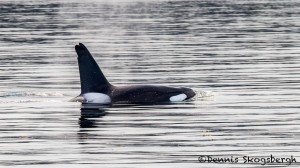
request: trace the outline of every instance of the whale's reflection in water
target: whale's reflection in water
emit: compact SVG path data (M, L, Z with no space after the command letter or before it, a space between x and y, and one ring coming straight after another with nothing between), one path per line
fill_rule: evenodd
M81 109L81 115L79 119L79 124L80 128L92 128L97 127L95 123L95 119L98 118L100 118L106 115L108 115L107 114L106 110L109 106L94 104L84 104L83 102Z

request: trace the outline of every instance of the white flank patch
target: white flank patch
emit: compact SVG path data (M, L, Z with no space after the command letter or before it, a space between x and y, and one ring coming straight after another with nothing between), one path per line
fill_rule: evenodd
M185 100L187 97L187 95L185 94L178 94L180 95L173 96L168 99L172 102L176 102Z
M88 103L92 103L107 104L111 103L111 99L108 95L101 93L96 93L90 92L92 93L86 93L82 95L86 101Z

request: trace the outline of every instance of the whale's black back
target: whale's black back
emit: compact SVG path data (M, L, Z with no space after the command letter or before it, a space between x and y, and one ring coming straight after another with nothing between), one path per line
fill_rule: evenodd
M80 75L81 87L81 94L87 93L90 92L99 92L104 93L111 86L100 69L98 65L88 50L83 44L79 43L79 45L76 45L75 48L76 51L78 56L78 62Z
M188 88L181 87L179 88L166 86L144 85L138 85L134 86L131 86L115 87L112 94L111 93L113 103L119 103L140 104L152 104L170 102L170 97L182 94L184 94L188 97L185 99L188 99L195 96L195 92L192 90Z

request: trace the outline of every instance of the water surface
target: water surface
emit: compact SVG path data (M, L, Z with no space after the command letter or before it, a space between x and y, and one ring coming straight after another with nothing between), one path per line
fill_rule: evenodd
M165 0L105 1L22 1L0 1L0 159L0 166L42 167L123 167L261 167L260 163L254 164L243 164L242 156L268 157L272 154L279 157L289 157L293 155L300 163L300 136L299 115L300 89L300 48L300 4L297 0L283 1L169 1ZM143 84L156 84L191 87L198 92L197 100L191 102L167 105L145 106L126 106L120 105L90 110L81 110L81 104L68 101L80 93L80 85L76 54L73 46L80 42L84 43L93 54L110 82L116 85ZM223 163L219 164L198 162L198 155L212 155L216 157L240 157L240 162L233 164ZM290 167L299 167L294 162Z

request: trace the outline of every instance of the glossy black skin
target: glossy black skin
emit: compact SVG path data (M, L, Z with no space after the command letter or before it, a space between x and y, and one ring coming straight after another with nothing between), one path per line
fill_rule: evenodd
M188 95L186 99L189 99L195 96L195 92L192 90L188 88L179 88L163 86L149 85L139 85L135 86L133 86L115 87L114 85L112 91L108 94L111 96L113 104L114 103L121 103L140 104L144 104L151 103L149 104L164 102L170 102L170 97L175 96L180 94L184 94Z
M182 87L177 88L175 87L162 86L154 85L143 85L123 86L119 86L119 87L111 85L107 80L96 62L88 50L83 44L79 43L79 45L74 46L78 56L79 72L80 72L81 90L81 95L86 93L93 92L101 93L109 95L113 103L138 104L148 104L165 103L170 102L170 97L179 95L180 94L184 94L188 97L184 100L187 100L195 96L195 92L191 89Z

